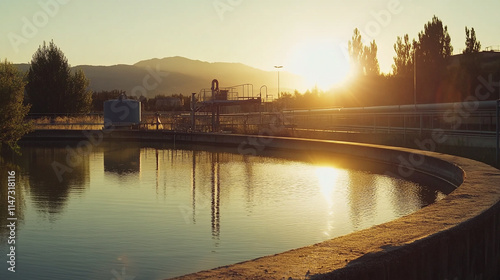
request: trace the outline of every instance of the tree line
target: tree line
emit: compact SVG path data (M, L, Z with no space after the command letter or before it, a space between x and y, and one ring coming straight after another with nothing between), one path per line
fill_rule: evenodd
M137 96L130 96L127 98L137 100L141 102L142 110L151 112L162 111L187 111L191 110L191 97L180 94L174 94L170 96L160 94L150 98L143 96L135 97ZM122 90L115 89L110 91L106 90L101 91L92 93L92 97L91 112L103 112L103 103L108 100L117 99L121 95L126 93L126 91ZM162 100L174 98L180 102L176 103L166 104L161 102Z
M477 39L474 28L465 27L465 47L461 55L452 57L453 48L447 26L435 15L417 35L417 39L410 39L408 33L397 37L393 46L396 54L393 58L392 73L381 75L377 57L378 49L375 40L369 42L365 45L359 29L355 28L352 37L348 44L348 51L353 68L355 76L347 86L333 90L333 94L322 92L317 89L309 90L302 94L298 92L290 93L284 93L279 101L289 107L300 108L342 106L340 107L411 104L416 103L421 104L447 102L460 102L475 94L475 89L483 83L481 77L487 80L490 76L495 81L500 80L500 59L485 67L480 58L481 44ZM498 99L498 94L491 94L488 99Z
M27 114L53 114L86 113L90 111L92 100L92 92L88 89L89 81L81 70L72 73L67 59L62 51L51 41L48 45L45 41L33 55L28 72L22 73L6 60L0 63L0 148L9 147L14 150L18 150L17 142L21 137L32 129L31 121L26 121Z
M44 42L33 55L27 73L22 73L11 63L6 60L0 63L0 149L7 147L13 150L20 150L16 143L21 137L32 129L32 123L25 120L28 113L35 117L49 115L62 115L78 113L102 112L104 101L117 98L126 91L117 90L96 92L89 91L89 82L82 70L72 71L67 59L61 50L51 40L48 44ZM163 104L160 109L157 101L167 97L162 95L149 99L143 96L138 98L143 104L143 109L150 111L165 110L190 110L190 97L180 94L171 96L181 101L171 106Z
M48 45L44 42L33 55L27 75L27 83L26 88L27 102L31 104L31 113L38 114L50 114L83 113L89 112L92 100L92 93L88 88L89 82L82 70L78 70L74 73L72 73L67 59L62 51L51 41Z

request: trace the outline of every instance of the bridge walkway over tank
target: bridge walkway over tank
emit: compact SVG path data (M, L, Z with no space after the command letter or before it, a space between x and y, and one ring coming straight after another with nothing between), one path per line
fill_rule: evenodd
M348 134L352 136L341 138L348 141L357 137L353 135L362 135L363 137L398 136L405 142L408 140L419 141L431 140L438 144L445 144L453 146L465 146L485 148L494 148L496 152L497 164L500 156L500 100L491 101L477 101L454 103L426 104L368 107L303 110L283 110L283 126L292 127L295 136L299 136L315 134Z

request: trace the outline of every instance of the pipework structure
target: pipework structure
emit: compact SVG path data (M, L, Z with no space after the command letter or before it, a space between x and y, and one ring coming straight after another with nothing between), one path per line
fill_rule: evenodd
M253 84L244 84L223 88L219 87L219 81L213 78L210 89L201 89L196 99L196 93L192 93L191 110L191 130L196 131L196 112L205 112L211 114L211 131L216 132L220 131L220 117L222 108L232 106L239 106L239 107L251 105L258 106L260 112L262 100L260 92L258 96L254 96L253 88Z

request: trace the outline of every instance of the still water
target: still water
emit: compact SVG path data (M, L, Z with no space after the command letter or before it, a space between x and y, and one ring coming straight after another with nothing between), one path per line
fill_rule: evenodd
M22 156L8 155L2 159L2 200L6 197L7 170L16 170L16 262L15 273L9 272L7 261L10 247L7 243L8 230L4 225L0 230L2 237L0 244L2 265L0 279L117 279L163 279L229 264L312 244L388 221L413 212L446 196L442 191L425 187L420 184L348 167L362 164L347 164L334 156L327 157L309 154L244 156L233 151L212 148L180 147L132 143L104 143L83 157L75 157L75 143L41 144L22 145ZM1 225L7 220L6 201L2 201ZM53 169L58 170L61 182Z

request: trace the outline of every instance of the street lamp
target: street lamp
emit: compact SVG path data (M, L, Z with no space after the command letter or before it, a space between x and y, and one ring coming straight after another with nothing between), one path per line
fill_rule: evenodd
M278 68L278 96L277 94L279 100L280 97L280 79L279 77L280 73L280 69L284 67L280 65L278 66L274 66L277 70Z
M415 111L417 107L417 50L415 47L414 51L414 55L413 59L414 67L413 71L414 77L413 86L414 86L413 90L414 104Z

